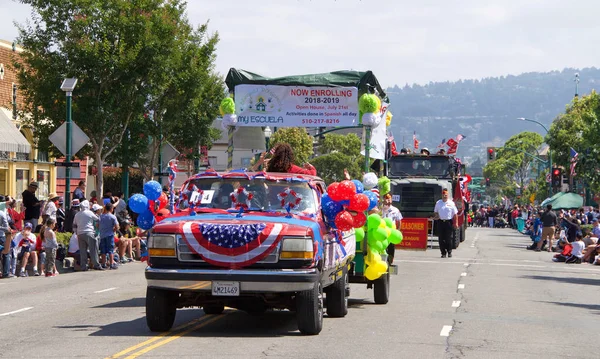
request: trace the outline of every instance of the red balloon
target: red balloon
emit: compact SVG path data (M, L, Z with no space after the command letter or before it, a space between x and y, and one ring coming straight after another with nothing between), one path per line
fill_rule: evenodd
M357 194L352 197L352 198L348 207L348 209L359 212L363 212L367 210L369 206L370 202L368 197L364 194Z
M347 211L342 211L336 216L335 221L336 228L340 230L345 231L352 229L354 224L354 220L352 215Z
M156 216L158 210L156 205L156 201L152 200L149 200L148 203L149 210Z
M165 208L159 210L158 211L155 216L156 223L157 222L159 222L163 220L169 216L171 214L169 210Z
M357 212L353 217L353 227L356 228L360 228L364 226L367 220L367 218L364 212Z
M163 191L158 199L159 205L159 209L163 209L164 208L168 205L169 201L168 197Z
M337 188L339 195L342 199L343 200L350 200L353 198L356 193L356 187L354 183L348 180L345 180L341 182Z
M337 182L333 182L335 183L332 183L328 186L327 191L328 194L331 199L337 202L338 202L344 199L342 198L341 198L339 190L339 183Z

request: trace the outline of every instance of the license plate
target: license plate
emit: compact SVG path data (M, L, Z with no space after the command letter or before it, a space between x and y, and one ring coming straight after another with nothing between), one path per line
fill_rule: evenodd
M212 281L212 296L240 296L240 287L239 282L221 281Z
M398 267L395 265L390 265L389 267L389 271L390 275L398 275Z

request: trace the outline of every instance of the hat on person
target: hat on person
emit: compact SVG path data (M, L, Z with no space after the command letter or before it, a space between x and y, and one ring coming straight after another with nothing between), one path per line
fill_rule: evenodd
M29 184L29 187L33 187L38 188L39 186L38 182L34 182L36 181L32 182Z
M95 212L102 209L103 208L102 206L98 204L94 204L92 207L92 211Z
M85 200L80 203L81 208L84 210L90 209L90 202L87 200Z
M0 195L0 202L6 202L6 197L2 195Z
M27 229L33 229L33 226L31 222L27 222L24 224L24 228Z
M427 155L430 155L430 150L429 152L428 148L425 147L421 149L420 153L423 154L425 151Z
M80 200L78 199L73 199L71 205L71 207L79 207L80 205Z
M53 193L55 192L51 193L50 193L48 197L48 198L50 201L60 198L57 194L58 193Z

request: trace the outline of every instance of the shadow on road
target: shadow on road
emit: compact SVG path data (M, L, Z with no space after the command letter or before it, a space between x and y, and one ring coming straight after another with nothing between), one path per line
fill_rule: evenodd
M354 309L362 309L366 305L375 305L372 301L368 300L365 298L355 299L349 298L348 301L348 307Z
M296 313L288 311L269 311L260 315L251 315L241 311L233 310L230 314L221 316L219 319L186 335L188 337L224 337L245 338L268 337L297 336L303 335L298 330L296 319ZM327 325L327 321L332 319L324 318L324 325Z
M134 298L117 302L105 304L93 307L91 308L119 308L140 307L145 307L145 303L146 299L141 297L139 298Z
M569 278L558 277L544 276L522 276L522 278L539 280L554 281L566 283L571 284L578 284L589 285L600 286L600 279L582 278L569 277Z
M600 315L600 305L596 304L588 304L578 303L558 302L549 302L545 301L547 302L539 302L542 303L547 303L577 308L593 310L597 312L594 313Z

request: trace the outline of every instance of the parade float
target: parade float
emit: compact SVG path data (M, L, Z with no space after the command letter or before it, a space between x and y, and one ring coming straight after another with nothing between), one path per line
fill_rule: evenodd
M331 317L344 317L348 310L349 282L360 282L373 287L375 303L386 304L389 297L389 275L396 268L388 263L386 249L401 242L403 236L390 220L381 218L376 212L380 196L389 191L389 181L369 172L373 155L384 160L386 119L387 97L372 72L347 71L270 79L249 72L232 69L225 80L232 94L222 102L223 128L229 133L228 162L230 170L226 172L207 171L191 177L183 184L178 203L173 202L175 170L170 166L171 201L167 202L154 183L145 184L144 193L132 196L129 205L138 215L138 226L152 229L148 244L149 265L145 272L148 283L146 306L148 327L155 332L171 329L177 308L199 306L208 314L220 314L226 306L256 313L272 308L295 310L300 331L305 334L318 334L322 328L324 311ZM285 173L248 172L231 168L235 133L267 126L279 127L306 127L363 128L366 176L326 185L319 177Z

